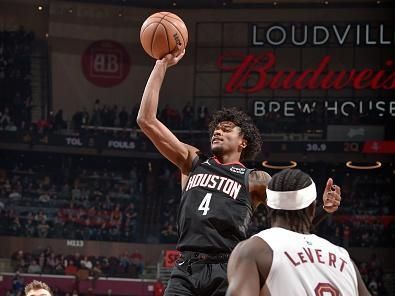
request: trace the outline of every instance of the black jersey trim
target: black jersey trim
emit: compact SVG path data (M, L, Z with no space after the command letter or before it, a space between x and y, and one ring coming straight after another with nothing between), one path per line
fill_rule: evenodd
M190 169L189 175L195 170L197 166L204 162L204 161L208 159L208 157L203 154L198 152L196 157L193 159L192 164L191 171Z
M249 177L251 172L257 170L255 169L247 169L244 178L244 182L248 196L249 205L251 208L254 213L253 201L252 203L251 195L249 189Z
M197 152L197 156L193 159L192 164L192 166L187 179L186 183L187 185L189 180L191 176L191 175L196 168L202 163L209 158L200 152ZM182 187L181 196L181 200L185 190L186 185L183 189Z
M246 172L244 178L244 183L246 187L247 192L249 195L249 177L251 172L257 170L255 169L246 169Z

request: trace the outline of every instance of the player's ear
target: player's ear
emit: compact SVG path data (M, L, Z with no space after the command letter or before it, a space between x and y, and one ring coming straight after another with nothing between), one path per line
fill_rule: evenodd
M243 139L241 145L239 146L243 149L245 149L247 146L247 140Z

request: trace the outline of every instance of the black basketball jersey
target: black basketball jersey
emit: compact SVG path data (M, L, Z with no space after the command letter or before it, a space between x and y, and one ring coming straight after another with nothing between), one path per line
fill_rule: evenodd
M248 188L248 177L251 170L245 168L241 163L221 164L216 158L203 159L199 158L198 162L193 167L183 191L178 213L178 232L179 238L177 249L181 251L192 251L210 253L230 253L237 244L239 242L247 238L247 229L253 213Z

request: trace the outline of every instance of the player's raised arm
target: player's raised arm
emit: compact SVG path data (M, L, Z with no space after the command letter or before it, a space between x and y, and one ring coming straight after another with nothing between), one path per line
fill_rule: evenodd
M168 54L162 60L157 60L146 85L143 95L137 119L138 124L144 133L152 142L161 153L164 156L178 167L183 174L188 174L195 156L198 149L182 142L156 117L158 106L160 88L164 79L167 69L171 66L176 64L184 56L185 50L178 55Z
M329 216L328 214L331 214L338 210L341 203L341 189L339 186L335 185L332 178L328 178L323 194L323 206L318 208L315 215L313 222L313 229L315 228Z

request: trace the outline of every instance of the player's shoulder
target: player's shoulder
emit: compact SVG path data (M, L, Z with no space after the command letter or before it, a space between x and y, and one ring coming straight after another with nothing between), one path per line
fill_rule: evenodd
M254 254L258 255L262 255L262 254L267 252L272 253L272 251L269 245L265 242L263 238L262 238L255 235L248 239L241 242L236 246L233 252L239 257L242 258L246 258L246 259L250 258L255 255Z
M278 240L282 241L284 237L291 237L293 234L293 232L287 230L279 227L271 227L271 228L263 230L254 235L253 236L261 239L265 241L269 241Z
M327 246L327 248L331 249L332 250L336 250L340 253L344 255L349 256L349 255L348 251L344 248L338 245L337 245L326 239L317 235L314 235L315 240L317 241L321 244Z

